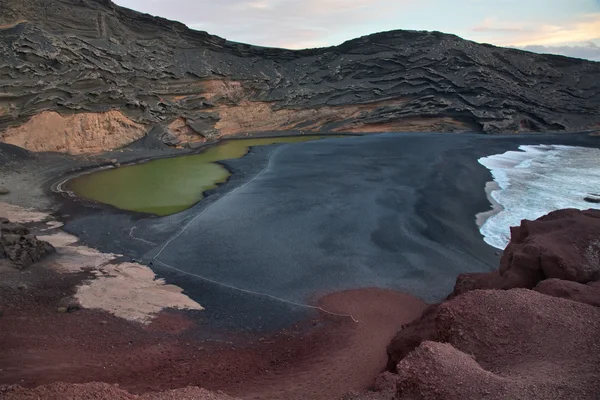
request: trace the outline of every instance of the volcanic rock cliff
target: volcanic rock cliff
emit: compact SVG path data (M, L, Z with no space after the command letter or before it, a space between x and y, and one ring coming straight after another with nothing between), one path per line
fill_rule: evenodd
M120 147L149 134L173 146L210 140L225 135L287 130L365 132L399 130L472 131L499 133L530 131L574 131L600 127L600 63L477 44L452 35L435 32L394 31L366 36L334 47L297 51L257 47L233 42L201 32L188 29L185 25L121 8L107 0L0 0L0 140L36 151L88 153Z

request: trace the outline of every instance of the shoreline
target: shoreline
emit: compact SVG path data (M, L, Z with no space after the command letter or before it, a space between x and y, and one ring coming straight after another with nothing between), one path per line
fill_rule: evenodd
M489 171L476 163L479 156L516 147L520 142L539 141L535 138L467 137L463 139L441 135L385 135L374 139L360 138L355 150L357 157L379 147L390 152L390 162L380 156L383 171L399 162L392 145L421 147L430 140L439 141L436 162L422 161L432 171L426 180L430 185L417 191L419 200L408 216L429 227L425 235L419 232L419 245L436 241L450 248L459 244L465 248L464 253L451 252L461 270L433 258L425 260L428 275L407 275L404 256L394 259L390 269L382 268L378 259L369 259L368 267L387 279L378 281L379 289L371 289L367 279L362 289L335 288L340 275L317 275L317 284L307 279L301 282L303 291L310 294L319 293L318 300L330 309L350 312L357 306L373 308L365 311L371 328L361 331L352 320L316 312L311 313L215 288L164 270L155 265L149 267L160 278L183 289L189 298L198 302L206 311L162 311L148 328L98 311L85 309L71 314L58 314L51 304L37 304L16 289L7 298L24 299L18 306L26 307L31 317L23 321L5 313L4 320L14 324L10 334L19 335L22 331L26 339L12 336L14 349L9 364L25 362L21 372L14 370L1 383L19 383L21 373L31 377L36 373L33 360L24 360L21 350L32 339L56 326L56 336L51 336L53 350L47 353L45 368L55 374L34 378L30 386L58 381L72 382L102 379L137 393L185 387L192 381L213 390L225 388L235 395L248 393L262 395L289 388L274 388L272 382L297 382L293 390L313 389L316 379L332 379L318 375L360 354L366 362L352 373L338 371L337 379L348 384L347 390L366 390L386 364L380 367L387 338L409 321L403 302L412 303L415 313L426 306L412 286L413 295L382 289L388 286L398 286L408 279L418 283L426 278L444 278L427 285L428 293L445 292L446 281L453 284L459 272L482 272L488 260L496 260L493 249L485 245L473 220L473 210L490 209L483 189L478 187L480 182L489 182ZM140 259L174 234L180 226L256 176L268 163L265 149L255 148L250 154L228 163L233 173L231 179L190 210L164 218L155 218L54 197L54 216L66 224L63 230L78 237L80 243L103 252L124 254L118 262ZM286 183L288 178L282 166L308 169L302 160L313 151L309 145L303 151L285 152L284 163L278 163L277 174L267 174ZM78 375L80 367L97 361L93 353L104 354L107 370L92 370L88 376ZM46 274L47 292L65 293L69 288ZM347 168L333 157L337 154L318 147L327 157L327 164L346 172ZM389 254L398 249L374 237L381 254ZM49 177L40 171L38 180L26 181L22 191ZM456 153L470 139L476 144L470 152ZM71 363L69 369L60 371L56 369L57 360ZM51 164L50 168L66 170L76 162L63 161L62 167ZM229 219L238 220L234 214L240 208L227 205ZM252 192L260 192L271 185L261 179L263 186L253 186ZM134 230L147 244L127 237ZM307 258L305 266L309 277L314 264ZM364 201L366 191L358 190L358 201ZM36 339L29 347L49 345ZM208 343L196 347L197 352L189 352L194 343ZM376 170L365 178L379 177L380 171ZM439 202L439 191L446 193L445 201ZM184 240L176 250L190 248ZM440 260L454 260L440 252ZM384 317L378 312L392 306ZM454 187L455 180L469 185ZM369 342L375 332L378 336L377 342ZM88 341L95 337L102 337L99 343ZM90 276L72 277L77 282ZM454 180L447 180L445 173L455 176ZM357 158L351 153L348 159L351 163ZM316 194L316 201L328 198ZM566 137L564 142L581 140ZM329 290L318 288L322 282ZM304 187L297 187L303 193L308 193ZM128 357L121 365L119 357ZM550 136L544 141L558 141ZM258 364L259 371L249 368ZM317 370L306 370L316 364ZM424 179L414 178L419 185ZM240 243L233 238L227 243Z
M338 398L350 391L365 391L384 368L387 358L385 346L402 325L416 319L427 306L422 301L406 294L375 288L330 293L319 298L314 305L339 314L352 314L357 320L321 312L286 329L269 334L221 332L212 339L205 337L207 327L202 318L203 310L190 311L168 308L154 313L155 317L145 322L130 311L126 315L110 307L104 310L84 302L82 308L65 314L57 311L57 307L70 302L82 289L99 281L94 268L86 271L71 267L58 268L65 263L79 263L67 249L79 245L66 239L55 256L24 271L0 269L3 279L0 289L2 298L11 300L4 303L2 321L6 331L1 340L4 353L0 366L4 372L0 378L0 385L16 384L29 389L56 382L77 383L100 382L119 385L122 389L138 394L176 389L190 385L246 398L271 399L285 398L290 399L324 399ZM138 298L136 303L128 303L128 307L148 308ZM40 239L46 239L60 232L60 228L49 225L52 233ZM111 295L101 288L97 296L104 298ZM97 268L102 269L109 260L100 259ZM45 217L41 212L37 219Z
M286 134L276 135L268 135L229 137L219 138L213 142L205 143L190 149L164 149L167 150L184 150L180 153L137 158L120 163L118 157L95 165L81 167L63 176L58 180L50 184L50 190L55 193L61 195L66 195L70 198L76 201L78 200L98 205L110 207L120 211L157 217L164 217L186 211L196 205L207 197L211 192L228 183L235 171L231 169L227 162L236 159L245 157L252 151L254 147L267 146L279 146L287 144L286 142L277 142L270 144L254 146L254 145L248 146L247 152L240 157L227 158L207 163L218 165L225 169L228 174L227 179L223 182L214 182L215 188L204 190L200 199L185 209L172 214L162 215L146 212L124 209L83 196L79 195L68 189L68 183L73 180L84 176L111 169L122 168L149 163L157 160L191 156L200 155L212 148L220 146L232 141L240 141L258 139L272 139L306 137L321 137L321 139L345 137L352 137L363 136L363 134L351 133L330 133L322 134L290 132Z
M486 196L491 205L491 210L484 212L478 213L475 218L478 228L481 228L487 221L487 220L500 212L504 210L503 206L495 200L491 193L497 190L502 190L497 182L492 180L486 183L484 190L485 190Z

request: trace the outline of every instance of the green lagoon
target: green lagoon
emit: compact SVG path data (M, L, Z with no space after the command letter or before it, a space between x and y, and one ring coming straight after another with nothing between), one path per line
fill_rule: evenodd
M280 143L289 143L304 142L334 136L308 136L303 136L245 139L224 141L197 154L153 160L145 163L104 170L76 177L67 183L67 188L79 197L114 206L120 209L165 216L186 210L202 199L205 191L216 188L220 184L226 182L230 175L229 171L217 162L242 157L248 153L250 147Z

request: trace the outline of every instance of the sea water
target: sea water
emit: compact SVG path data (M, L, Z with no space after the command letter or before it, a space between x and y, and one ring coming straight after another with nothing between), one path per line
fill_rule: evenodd
M592 208L600 209L600 204L588 202L585 197L600 198L600 149L557 145L524 145L519 147L519 151L511 151L501 154L493 155L479 159L479 163L489 169L497 186L489 194L500 206L499 212L486 219L480 227L480 231L488 244L499 249L504 249L510 241L510 226L519 226L522 219L534 220L552 211L565 208L588 209Z

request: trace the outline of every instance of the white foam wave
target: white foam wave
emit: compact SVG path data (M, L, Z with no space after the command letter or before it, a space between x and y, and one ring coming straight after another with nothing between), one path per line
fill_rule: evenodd
M488 218L479 228L487 244L503 250L510 243L510 226L518 226L523 219L534 220L552 211L567 208L586 209L593 208L600 209L600 204L587 202L585 198L600 194L600 149L557 145L525 145L519 147L519 151L511 151L478 159L479 163L488 168L499 188L490 192L490 196L501 205L502 210Z

